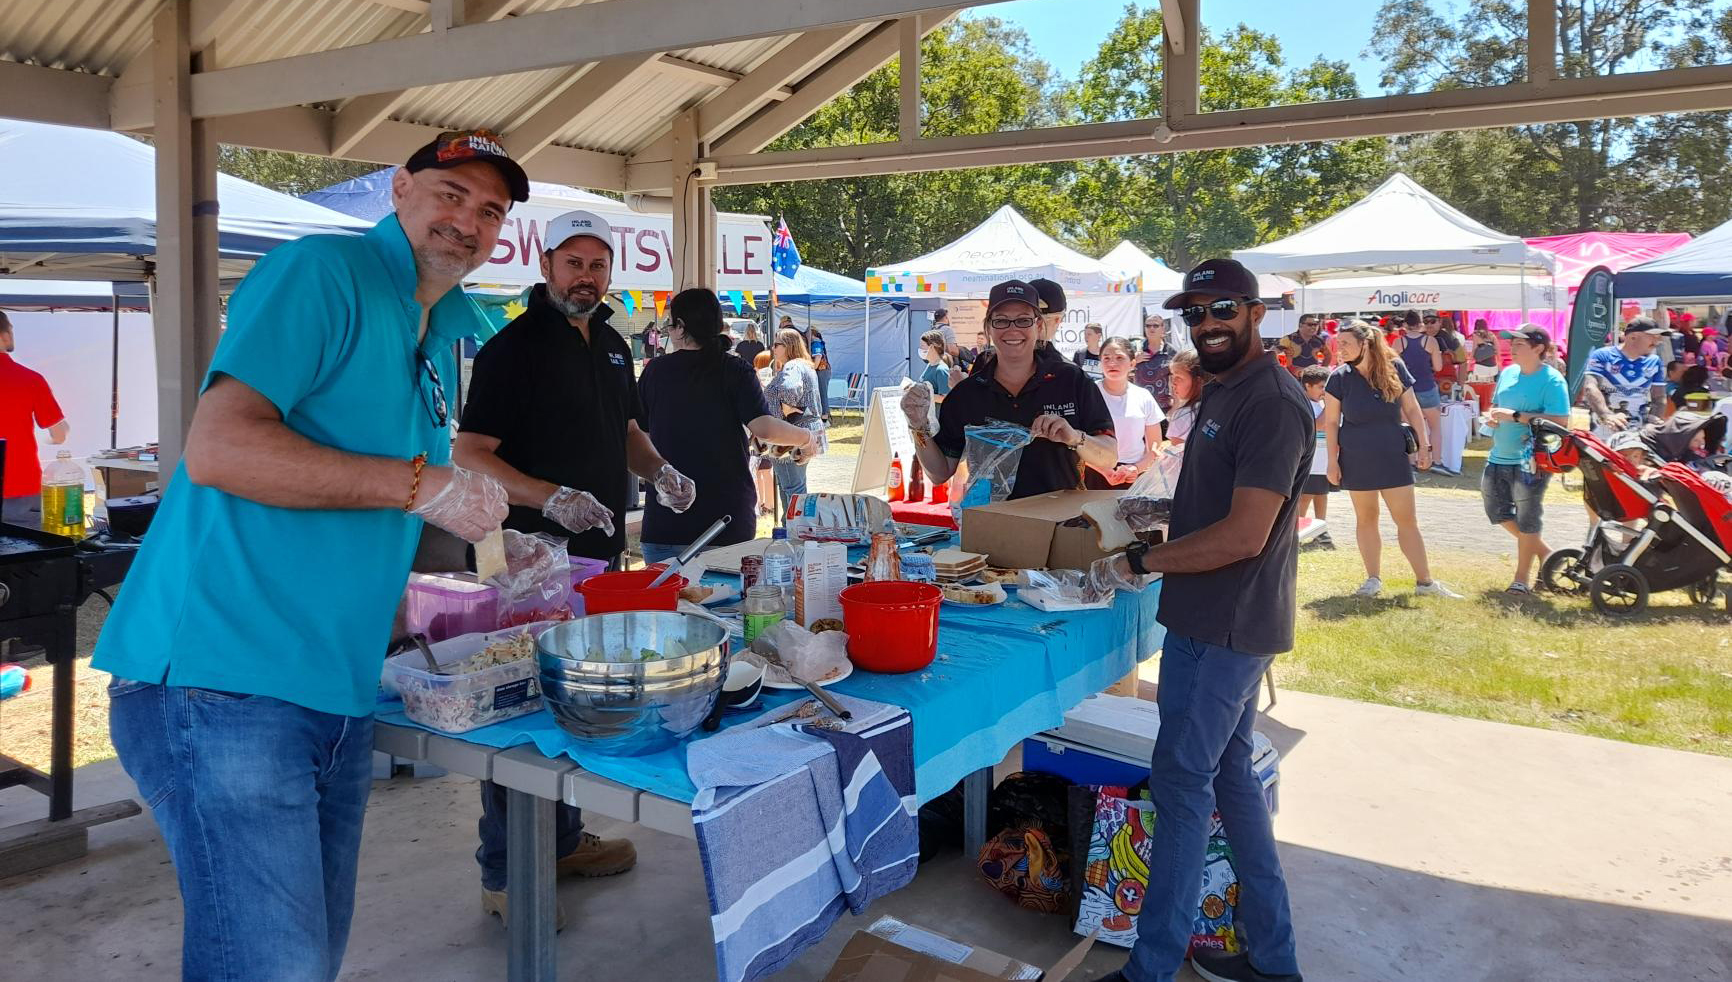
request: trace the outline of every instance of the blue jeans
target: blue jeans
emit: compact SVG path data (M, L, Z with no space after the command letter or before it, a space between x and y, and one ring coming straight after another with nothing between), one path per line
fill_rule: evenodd
M306 982L336 979L349 933L363 820L372 777L373 718L326 714L268 697L116 679L109 687L111 737L122 763L155 817L174 863L184 906L182 977L187 982Z
M1258 687L1273 657L1246 654L1191 638L1167 635L1160 661L1158 700L1161 721L1151 763L1149 785L1156 816L1147 892L1137 924L1139 934L1124 973L1134 982L1171 982L1186 959L1196 914L1212 812L1219 811L1231 847L1240 888L1236 919L1253 967L1269 975L1298 973L1288 896L1261 784L1252 769L1252 735Z
M507 841L508 789L491 781L481 781L480 786L482 813L478 823L479 845L475 857L481 868L482 888L492 891L504 891L507 886ZM581 845L583 828L580 808L559 802L555 809L555 856L561 858L569 855Z
M673 560L687 546L683 545L671 545L642 542L640 546L645 566Z
M807 490L807 464L793 462L789 457L774 457L772 468L776 481L781 514L786 515L790 497L795 494L805 494Z

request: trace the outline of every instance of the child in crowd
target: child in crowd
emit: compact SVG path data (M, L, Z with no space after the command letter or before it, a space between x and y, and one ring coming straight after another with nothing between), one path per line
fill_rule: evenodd
M1314 364L1303 369L1298 377L1313 408L1316 445L1310 472L1303 486L1298 515L1304 518L1308 507L1313 518L1326 521L1327 496L1336 489L1327 476L1328 458L1324 435L1320 423L1324 408L1325 387L1330 375L1330 368ZM1332 548L1333 544L1327 529L1314 540L1320 546Z

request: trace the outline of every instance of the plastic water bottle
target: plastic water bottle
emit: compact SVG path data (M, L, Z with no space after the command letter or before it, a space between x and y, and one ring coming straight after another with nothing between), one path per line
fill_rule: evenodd
M787 539L786 528L775 528L773 532L773 541L763 554L763 564L759 584L774 585L783 592L783 607L789 617L793 616L795 593L797 557L792 545Z
M85 536L84 494L85 486L84 470L72 459L70 451L58 451L56 462L44 469L41 494L42 531L79 540Z

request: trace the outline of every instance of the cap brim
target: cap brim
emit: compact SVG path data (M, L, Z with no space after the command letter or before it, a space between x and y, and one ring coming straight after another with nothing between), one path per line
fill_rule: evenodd
M1163 309L1176 310L1190 304L1193 298L1207 298L1211 299L1230 298L1238 299L1241 295L1239 292L1223 288L1207 287L1197 287L1169 297L1162 305Z
M985 314L989 319L993 312L1004 305L1015 303L1027 305L1033 309L1037 317L1045 313L1038 303L1020 298L1005 298L989 305Z

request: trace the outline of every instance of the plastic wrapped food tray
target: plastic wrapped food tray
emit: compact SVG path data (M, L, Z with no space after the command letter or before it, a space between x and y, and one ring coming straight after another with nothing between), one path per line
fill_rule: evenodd
M417 648L394 655L386 661L380 682L384 694L402 698L405 714L416 723L444 732L461 733L534 712L542 708L539 673L533 652L530 657L468 673L437 675L426 670L424 657ZM493 632L466 635L429 645L435 660L441 666L456 664L497 642L527 631L532 636L553 622L541 622Z

